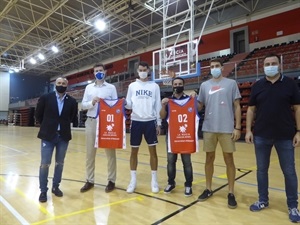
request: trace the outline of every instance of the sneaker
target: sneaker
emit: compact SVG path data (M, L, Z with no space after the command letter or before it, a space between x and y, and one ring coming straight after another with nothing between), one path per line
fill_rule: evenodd
M47 192L41 192L39 198L39 202L43 202L41 203L46 202L47 202Z
M296 208L290 208L288 209L289 217L290 221L296 223L300 222L300 213L298 209Z
M192 195L192 187L185 187L184 195L187 197L193 196Z
M52 188L52 193L56 195L54 196L61 197L63 196L63 193L57 186L56 188Z
M230 193L229 192L227 199L228 197L228 207L231 209L235 209L237 206L237 202L236 202L234 194Z
M129 193L133 193L136 187L136 181L130 181L130 183L127 188L126 192Z
M159 191L159 186L157 182L158 181L151 181L151 187L152 193L158 193Z
M207 189L204 190L204 191L198 198L199 201L205 201L206 200L213 195L213 192Z
M258 201L256 202L250 206L250 211L256 212L261 210L265 208L268 208L269 204L268 202L262 202Z
M165 187L164 192L164 193L168 194L172 192L171 191L175 188L175 184L169 184Z

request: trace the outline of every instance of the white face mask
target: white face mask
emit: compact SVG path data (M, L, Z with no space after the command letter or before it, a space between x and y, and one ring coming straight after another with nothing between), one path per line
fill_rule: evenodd
M221 73L221 68L214 68L210 70L211 73L214 78L216 78L220 77Z
M272 77L278 74L279 72L279 70L278 65L274 65L276 66L268 66L264 67L264 73L267 75L265 76Z
M139 77L142 79L143 79L147 78L148 74L148 72L138 72Z

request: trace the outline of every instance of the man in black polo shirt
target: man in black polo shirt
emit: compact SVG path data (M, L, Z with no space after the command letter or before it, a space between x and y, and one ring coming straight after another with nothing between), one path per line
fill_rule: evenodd
M181 154L181 158L183 165L185 178L185 180L186 178L184 196L188 197L192 195L192 193L193 171L191 159L191 154ZM168 180L168 184L164 190L164 193L171 193L171 191L175 188L176 182L175 184L176 170L176 163L178 155L173 153L168 152L167 155L167 166ZM172 80L173 94L170 98L171 99L185 99L190 97L183 92L184 88L184 79L180 77L177 77ZM161 119L164 119L168 117L168 106L169 98L163 98L162 101L162 108L160 112ZM166 144L168 145L168 139L167 141L168 134L166 134ZM196 93L192 93L191 97L195 97ZM168 146L167 147L168 150Z
M271 149L274 146L277 152L281 168L284 174L289 218L292 222L300 222L300 214L298 210L298 184L295 166L295 161L294 148L300 145L300 94L296 83L291 79L280 74L280 58L274 54L268 54L264 60L264 72L266 77L256 82L252 87L248 110L247 109L246 130L246 134L245 139L248 144L254 142L257 166L257 176L259 200L250 206L250 211L259 211L269 206L268 187L268 170L270 162ZM256 115L255 120L253 135L251 130L251 126Z

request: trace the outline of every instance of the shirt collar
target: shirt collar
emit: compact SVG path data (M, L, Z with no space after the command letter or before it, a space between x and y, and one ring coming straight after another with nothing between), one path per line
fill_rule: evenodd
M187 97L187 96L184 92L183 95L178 99L183 99ZM174 95L173 93L172 98L173 99L177 99Z
M282 74L281 73L279 79L274 82L274 83L281 82L283 81L284 75ZM264 78L264 82L267 82L265 83L270 82L272 81L267 80L265 76Z
M107 82L105 81L101 84L98 85L95 80L94 85L95 86L106 86L107 84Z
M58 91L55 91L56 96L59 100L60 99L60 95L56 92ZM62 100L64 100L66 96L66 92L61 99Z

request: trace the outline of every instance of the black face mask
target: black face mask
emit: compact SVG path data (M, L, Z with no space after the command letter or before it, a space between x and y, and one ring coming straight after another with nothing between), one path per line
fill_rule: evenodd
M66 92L67 87L61 86L56 86L56 90L57 92L62 94L62 93Z
M179 94L183 92L184 88L183 86L176 86L178 87L173 87L173 93Z

